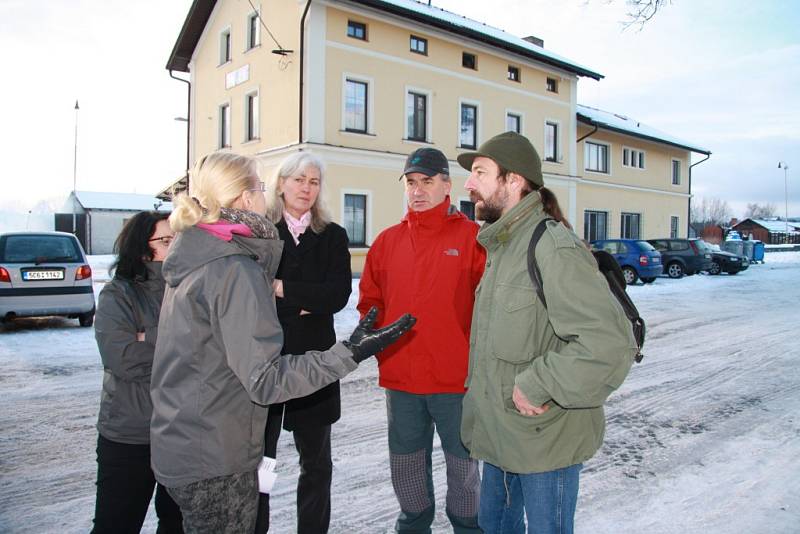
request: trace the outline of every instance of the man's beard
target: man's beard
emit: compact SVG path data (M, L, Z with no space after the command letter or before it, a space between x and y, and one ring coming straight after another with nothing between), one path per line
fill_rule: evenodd
M503 188L498 188L487 200L475 191L470 191L470 200L475 204L476 214L476 219L484 221L487 223L495 223L502 215L503 210L507 204L508 194ZM478 205L479 200L483 202L481 205Z

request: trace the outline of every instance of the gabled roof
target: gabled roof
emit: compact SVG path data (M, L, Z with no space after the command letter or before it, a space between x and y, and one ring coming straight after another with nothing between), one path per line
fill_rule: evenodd
M760 226L772 233L784 233L786 230L786 223L784 220L772 219L760 219L746 218L732 227L735 229L740 226L749 221L750 222ZM795 232L800 231L800 223L788 221L789 232Z
M577 104L577 120L591 126L596 126L601 129L669 145L701 154L710 155L711 151L665 133L658 130L629 117Z
M413 0L345 0L338 3L357 4L395 15L481 42L493 47L562 69L574 74L600 80L602 75L523 39L509 34L501 30L437 7ZM195 48L213 10L216 0L194 0L169 58L166 69L188 72L188 66Z
M158 211L171 211L172 207L171 203L162 201L151 195L107 192L82 191L78 191L74 193L81 206L85 209L112 210L125 211L151 211L155 209Z

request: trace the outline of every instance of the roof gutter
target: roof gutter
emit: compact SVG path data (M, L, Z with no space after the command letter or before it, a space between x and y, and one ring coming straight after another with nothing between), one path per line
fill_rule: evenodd
M594 128L594 129L585 135L576 140L576 144L580 142L594 134L599 128L600 127L596 124L595 123Z
M307 0L307 1L300 23L299 72L299 111L298 140L298 144L303 144L304 104L304 37L305 23L310 7L312 0Z
M691 193L692 189L692 168L697 165L706 161L711 157L711 153L707 153L705 158L689 166L688 181L688 190L689 198L687 210L687 238L689 235L689 231L691 223L691 205L692 197Z
M176 77L170 68L169 73L170 77L187 84L187 100L186 123L186 145L187 143L186 152L186 167L187 191L188 189L188 180L190 161L190 145L191 117L191 81Z

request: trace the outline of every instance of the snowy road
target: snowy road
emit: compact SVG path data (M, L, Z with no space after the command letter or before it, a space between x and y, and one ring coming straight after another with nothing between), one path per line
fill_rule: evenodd
M607 412L609 424L604 448L585 466L576 521L578 533L800 533L800 349L797 340L800 294L800 252L768 253L766 265L757 265L736 276L695 276L676 281L661 278L651 285L633 287L630 292L649 325L644 363L635 366L623 387L611 397ZM85 532L90 529L94 503L96 420L102 374L92 329L78 328L76 320L27 320L0 327L0 386L4 408L0 417L0 532ZM369 361L342 383L343 419L333 427L334 475L332 533L390 533L397 510L389 479L384 396L376 384L376 365ZM273 495L273 532L280 534L294 532L294 485L297 477L296 456L290 434L283 433L278 451L280 476ZM443 459L439 450L433 455L438 508L434 532L450 532L443 512L445 483ZM356 321L352 304L336 319L340 337L349 332ZM155 532L152 509L144 531Z

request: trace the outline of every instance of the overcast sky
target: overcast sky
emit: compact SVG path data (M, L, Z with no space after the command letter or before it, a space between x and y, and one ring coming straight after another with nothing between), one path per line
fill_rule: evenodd
M800 2L796 0L672 0L642 29L621 30L627 7L624 0L433 0L432 4L519 35L535 35L544 39L545 47L606 76L601 82L581 78L577 102L628 116L713 152L711 159L693 168L693 194L727 200L739 217L748 202L772 203L784 214L784 172L776 167L781 160L788 162L790 216L800 216ZM54 202L72 190L75 125L75 99L79 99L77 177L78 189L154 193L184 173L186 124L173 119L186 114L186 85L171 79L164 68L190 4L191 0L50 0L43 2L0 0L0 42L6 74L0 88L0 101L6 102L0 145L4 161L0 209L29 210L42 200Z

